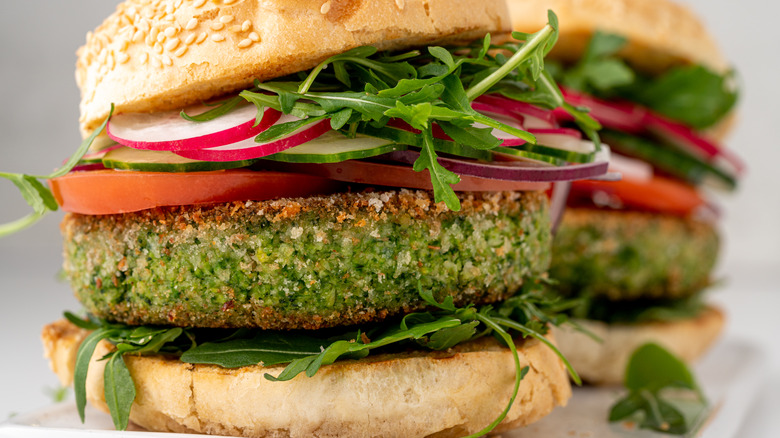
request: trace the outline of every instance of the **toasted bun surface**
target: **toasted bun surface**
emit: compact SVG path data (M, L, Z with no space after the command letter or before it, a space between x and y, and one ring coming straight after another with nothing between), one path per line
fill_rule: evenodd
M570 326L552 328L562 352L569 360L584 381L595 384L618 384L622 383L626 366L633 351L642 345L649 342L658 343L686 362L693 362L705 353L721 332L724 324L725 317L719 309L707 306L696 318L676 321L638 324L607 324L602 322L587 320L577 320L583 327L603 340L599 342Z
M136 384L137 395L130 419L137 424L153 431L192 432L253 437L367 436L436 437L461 436L479 431L493 420L506 406L513 386L515 369L511 352L491 338L484 338L444 352L420 352L375 356L356 361L343 361L323 368L312 378L301 375L288 382L272 382L264 378L265 373L278 374L282 368L254 366L228 370L215 366L186 364L164 356L125 356L127 365ZM521 383L519 394L509 414L497 430L504 430L528 424L547 414L556 406L565 404L571 394L566 372L560 360L549 348L534 340L518 341L521 366L530 366L530 370ZM46 355L63 384L72 383L76 349L88 333L63 320L46 326L42 334ZM87 379L87 397L93 405L107 412L103 394L103 371L106 361L96 361L113 348L105 341L95 350Z
M637 68L652 73L659 73L673 65L692 63L701 64L717 71L724 71L729 66L702 22L688 8L667 0L508 0L514 30L530 32L538 29L546 23L548 8L558 15L560 26L560 38L553 51L553 56L574 62L581 56L591 35L598 30L621 35L628 39L628 43L621 53L626 60Z
M143 112L177 108L249 87L256 80L264 80L312 68L330 56L364 45L373 45L383 50L477 38L488 32L508 31L506 4L501 0L186 0L127 0L92 33L88 34L86 45L79 49L76 76L82 94L80 122L83 134L91 131L107 116L111 102L116 105L116 112Z

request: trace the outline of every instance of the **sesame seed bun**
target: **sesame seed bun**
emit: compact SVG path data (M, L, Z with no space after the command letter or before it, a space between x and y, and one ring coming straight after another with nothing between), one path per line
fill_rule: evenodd
M729 66L714 40L698 17L688 8L668 0L508 0L513 30L530 32L536 30L546 23L546 10L551 9L558 15L560 26L560 38L551 55L560 59L575 61L581 56L591 35L597 30L622 35L628 39L628 43L620 53L634 68L651 73L659 73L674 65L696 63L719 72L725 71Z
M658 322L635 324L607 324L599 321L585 320L575 321L585 329L600 338L601 342L595 340L583 332L570 326L556 327L552 330L559 344L560 349L570 362L584 381L594 384L622 384L626 367L632 353L643 344L650 342L658 343L687 363L693 362L703 355L715 341L723 329L725 318L723 313L715 307L707 307L694 318L665 322Z
M117 113L174 109L249 87L256 80L265 80L312 68L328 57L359 46L372 45L384 50L481 37L488 32L504 32L508 30L507 10L503 0L228 0L215 1L195 0L127 0L93 32L88 34L86 45L79 49L76 76L82 94L80 123L83 135L89 133L107 116L111 102L115 104Z
M289 382L272 382L264 378L265 373L278 374L282 368L256 366L233 369L188 364L163 356L124 356L135 384L137 396L129 418L137 424L152 431L190 432L252 437L372 436L439 437L461 436L479 431L493 420L505 407L513 387L515 368L511 352L489 337L458 346L445 352L380 355L358 360L343 361L324 367L313 377L299 376ZM534 339L524 340L517 341L521 365L531 368L520 384L519 394L507 417L495 431L504 430L528 424L549 413L555 406L565 405L571 393L565 369L552 350ZM46 326L42 334L46 355L63 384L71 384L77 348L88 333L63 320ZM103 370L106 362L97 360L114 348L104 340L95 351L87 378L87 397L91 404L107 412L103 391Z

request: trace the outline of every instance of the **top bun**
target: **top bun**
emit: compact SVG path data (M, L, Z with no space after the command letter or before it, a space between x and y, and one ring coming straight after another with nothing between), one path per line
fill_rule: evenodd
M508 0L514 30L529 32L535 31L546 23L548 8L558 14L560 25L560 38L553 51L553 56L568 61L576 61L584 51L591 35L597 30L622 35L629 41L619 54L629 63L636 68L651 74L660 73L675 65L686 64L700 64L718 72L726 71L728 65L711 36L700 21L689 9L666 0Z
M506 32L508 28L506 5L503 0L127 0L92 33L88 33L86 45L79 49L76 76L82 94L80 123L83 135L92 130L107 116L111 103L115 103L117 112L143 112L174 109L249 87L255 79L265 80L309 69L331 56L359 46L373 45L383 50L478 38L489 32Z

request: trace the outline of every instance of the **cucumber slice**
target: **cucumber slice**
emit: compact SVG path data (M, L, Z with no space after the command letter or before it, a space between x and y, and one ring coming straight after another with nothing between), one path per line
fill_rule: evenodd
M515 147L507 147L500 146L491 150L495 153L510 155L516 157L518 157L545 165L563 166L567 164L567 161L557 157L525 150L518 149Z
M354 159L362 159L400 150L405 150L406 146L384 139L363 135L358 135L354 138L349 138L338 132L333 132L321 136L316 139L275 154L267 156L262 158L270 160L295 163L334 163Z
M362 124L358 129L359 133L392 141L396 143L423 148L422 136L405 130L386 126L381 128L374 127L369 124ZM434 138L434 149L438 152L485 161L492 161L492 153L488 150L478 150L468 146L447 140Z
M102 159L103 165L108 168L160 172L186 172L219 170L244 167L251 165L255 160L247 160L227 162L212 162L195 160L182 157L168 151L139 150L127 147L122 147L108 152Z
M708 182L716 186L722 186L729 190L735 189L737 184L736 177L725 172L693 156L657 142L616 131L601 131L602 140L617 151L648 162L656 168L687 182L698 185Z
M516 149L561 159L570 163L589 163L593 161L595 157L595 151L590 153L584 153L566 150L538 144L534 145L526 142L525 144L517 146L513 146L512 149Z

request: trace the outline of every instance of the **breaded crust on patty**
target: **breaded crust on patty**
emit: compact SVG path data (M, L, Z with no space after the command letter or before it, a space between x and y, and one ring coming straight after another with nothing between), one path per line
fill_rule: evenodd
M716 260L719 244L718 234L711 224L681 217L632 211L614 211L583 208L568 208L553 240L553 256L549 277L559 282L558 290L565 294L592 297L604 297L611 300L664 299L684 298L694 294L710 284L710 275Z
M273 382L264 377L265 372L276 376L284 366L267 367L255 366L233 369L183 363L174 357L125 355L124 359L135 383L137 395L129 417L133 422L152 431L201 433L253 437L430 437L458 437L477 432L494 420L505 407L513 389L515 366L511 351L491 337L485 337L437 353L417 351L371 356L358 360L344 360L325 366L312 378L302 374L289 381ZM564 406L572 394L563 363L550 348L536 340L517 338L520 367L528 366L529 370L521 382L518 395L506 418L494 431L506 430L528 424L546 415L556 406ZM88 333L63 320L45 326L42 335L46 354L64 386L71 384L75 362L75 351ZM97 360L114 348L103 340L93 355L86 383L87 397L91 404L106 412L103 372L107 361Z
M67 215L61 227L65 238L64 267L76 295L89 311L100 317L129 324L153 324L204 327L259 327L265 329L313 329L366 322L425 308L417 287L433 291L438 301L452 295L458 305L499 301L513 295L523 283L543 276L550 262L550 237L546 197L540 192L460 193L462 211L454 212L435 202L430 192L402 190L366 193L341 193L330 196L154 209L132 214L99 216Z

